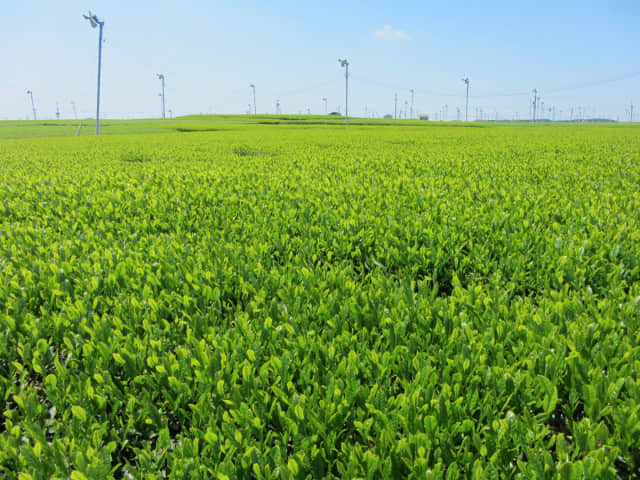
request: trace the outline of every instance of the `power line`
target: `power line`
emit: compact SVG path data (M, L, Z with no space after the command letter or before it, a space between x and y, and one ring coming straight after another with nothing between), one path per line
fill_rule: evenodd
M634 72L611 78L597 81L590 82L583 84L576 85L571 87L566 87L554 89L544 89L548 93L553 93L580 89L593 87L616 82L637 77L640 76L640 72Z
M571 91L603 85L633 78L640 76L640 71L637 71L617 76L585 83L562 87L554 88L544 88L545 93L557 93ZM474 95L474 98L484 98L529 96L531 91L514 91L512 92L497 92ZM358 81L375 85L394 90L410 91L412 89L375 80L359 77L355 77ZM439 97L464 97L458 93L453 93L429 91L424 91L424 94Z
M299 89L282 92L278 95L280 98L297 95L310 92L321 88L330 85L337 85L338 82L335 80L331 80L311 86ZM349 76L352 77L352 75Z

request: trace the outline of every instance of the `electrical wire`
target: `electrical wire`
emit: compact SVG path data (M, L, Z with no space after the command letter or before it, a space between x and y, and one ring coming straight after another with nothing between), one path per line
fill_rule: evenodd
M328 81L308 87L303 88L289 91L275 95L279 98L289 97L309 92L330 85L336 85L339 81L334 79L335 80Z
M550 89L542 88L538 90L546 94L566 92L603 85L633 78L640 76L640 71L636 71L618 76L571 86ZM506 97L531 96L531 91L519 91L517 92L499 92L487 94L474 94L471 96L475 99L487 98ZM364 79L360 77L355 78L361 82L372 84L398 91L410 91L410 88L393 85L369 79ZM457 94L429 91L418 90L423 94L440 97L457 97L464 98L466 94L462 93Z

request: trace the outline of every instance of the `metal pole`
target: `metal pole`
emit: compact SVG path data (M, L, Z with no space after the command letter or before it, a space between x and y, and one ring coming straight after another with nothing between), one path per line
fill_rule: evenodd
M254 84L250 84L250 88L252 88L253 96L253 103L254 115L257 115L256 104L256 99L255 86Z
M162 108L163 106L163 120L165 117L165 79L163 75L162 84L162 92L163 96L162 97L163 103Z
M533 108L532 123L536 124L535 123L536 117L537 92L537 88L533 90L534 95L533 104Z
M468 110L469 90L469 80L467 77L466 82L466 95L465 114L465 122L468 122Z
M342 67L346 67L345 76L345 116L346 122L345 120L345 125L348 125L348 78L349 76L348 71L349 63L347 59L338 59L339 62Z
M99 135L99 124L100 102L100 96L101 74L101 64L102 46L102 42L104 21L100 22L97 22L99 26L99 45L98 68L97 93L96 123L95 132L96 135Z
M394 119L397 119L397 92L394 97Z
M411 120L413 117L414 98L414 90L412 89L410 90L411 94L411 98L410 115Z
M162 105L162 118L164 119L166 118L165 109L165 78L164 74L157 74L158 77L161 81L162 91L161 95Z
M345 80L345 116L346 120L345 124L348 125L348 74L349 64L347 61L346 65Z
M32 105L32 108L34 120L36 120L36 110L34 102L33 95L31 90L28 90L27 93L30 97Z

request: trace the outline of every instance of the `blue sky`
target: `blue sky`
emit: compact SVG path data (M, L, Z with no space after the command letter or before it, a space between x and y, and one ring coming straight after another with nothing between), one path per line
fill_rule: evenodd
M155 73L164 73L167 79L166 102L174 115L197 113L245 113L251 100L250 82L256 85L257 113L275 113L277 99L284 113L324 113L323 97L327 98L328 109L344 111L344 71L336 60L345 56L350 62L350 115L381 115L394 112L394 95L398 93L398 111L410 100L409 89L415 89L415 112L455 120L457 107L464 110L464 76L470 77L470 120L482 110L484 118L525 118L529 116L530 91L538 88L548 117L553 107L557 118L569 116L571 111L623 119L630 102L640 102L640 1L515 1L325 1L321 2L265 1L214 2L187 0L181 2L36 0L22 2L0 2L0 119L27 118L32 110L25 90L32 89L39 118L55 118L57 101L63 118L73 118L71 102L75 102L79 117L95 116L95 101L98 33L81 16L89 10L105 21L101 110L107 118L152 117L160 116L160 83Z

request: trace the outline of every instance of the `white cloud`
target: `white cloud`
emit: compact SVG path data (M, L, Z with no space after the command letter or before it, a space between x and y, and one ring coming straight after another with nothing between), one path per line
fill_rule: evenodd
M389 25L385 25L382 29L376 30L375 35L377 38L386 39L409 39L408 35L402 30L393 28Z

